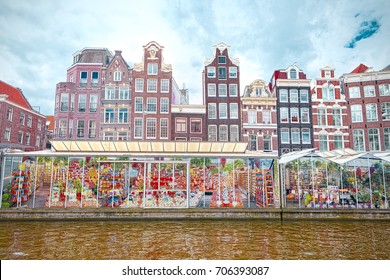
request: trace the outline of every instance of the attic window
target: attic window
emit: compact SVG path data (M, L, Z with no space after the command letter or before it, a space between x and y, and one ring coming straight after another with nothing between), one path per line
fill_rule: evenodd
M290 72L290 79L297 79L297 73L295 69L291 69Z

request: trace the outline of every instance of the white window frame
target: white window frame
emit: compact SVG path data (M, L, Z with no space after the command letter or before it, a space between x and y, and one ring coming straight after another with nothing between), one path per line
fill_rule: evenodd
M380 131L379 128L368 128L367 131L368 134L369 148L370 151L380 151L381 149L380 135ZM372 131L376 131L376 133L372 133ZM376 142L375 140L376 138Z
M128 123L129 119L129 115L128 108L124 107L120 108L118 108L118 123L124 124Z
M187 118L180 117L176 117L178 118L175 118L175 132L178 133L187 133Z
M12 128L9 127L5 128L5 130L4 137L5 141L10 141L11 137L11 129Z
M216 97L216 84L210 83L207 86L207 92L209 97Z
M208 66L207 69L207 78L216 78L216 67Z
M238 85L236 84L229 84L229 96L232 97L237 97L238 95Z
M228 125L219 125L219 141L226 142L227 142L229 137L227 136L229 136Z
M237 67L229 67L229 78L237 78L238 75L237 74L238 70L237 72Z
M227 104L228 103L219 103L219 109L218 107L219 112L218 117L219 115L219 119L228 119Z
M156 114L157 112L157 98L153 97L148 97L147 100L147 113L151 113ZM154 110L150 110L152 109L154 108Z
M230 109L229 111L230 115L230 119L238 119L239 115L238 110L238 103L230 103L229 108L230 106L229 110Z
M147 74L150 75L157 75L158 73L158 64L156 63L148 63L147 68Z
M112 80L117 81L121 81L122 79L122 75L121 71L115 71L114 74L114 79Z
M169 89L170 81L169 79L161 79L161 93L169 93Z
M230 141L233 142L238 142L239 140L239 129L238 125L230 125Z
M294 144L300 144L301 142L300 137L300 133L301 133L299 128L293 127L291 129L291 143Z
M279 89L279 101L282 103L288 103L288 90L286 89Z
M146 139L156 139L157 135L157 119L155 118L147 118L146 121Z
M227 84L218 84L218 97L227 97Z
M130 95L129 94L129 87L119 87L119 99L122 100L129 100Z
M298 89L290 89L290 103L298 103L299 99L298 94Z
M290 144L290 141L289 128L281 128L280 130L281 144Z
M216 125L208 125L208 141L215 142L216 142L218 138L218 134L217 127Z
M329 150L329 142L328 135L326 134L319 134L319 147L318 145L320 152L330 151Z
M318 108L317 111L318 125L321 126L327 126L327 109L322 107L320 108Z
M144 92L144 79L142 78L136 78L135 81L135 92Z
M88 110L86 109L87 95L85 94L79 94L78 103L78 112L84 113ZM82 102L83 101L85 102ZM82 106L83 105L85 106Z
M89 111L92 112L97 112L98 99L98 95L96 94L91 94L90 96L89 107Z
M352 123L354 123L363 122L362 105L360 104L353 104L355 105L351 105L351 119Z
M168 114L169 112L169 98L160 98L160 113L163 114Z
M390 102L385 102L381 103L381 110L382 120L390 120Z
M144 112L143 101L143 97L135 97L135 105L134 107L135 113L142 113Z
M89 120L88 123L88 138L92 139L96 138L96 124L97 124L96 120Z
M115 119L115 109L113 108L105 108L104 111L104 122L105 124L114 123Z
M301 138L302 144L311 144L311 133L310 128L302 128L301 131ZM309 139L305 139L306 135L308 138Z
M256 125L257 123L257 110L251 109L249 109L248 112L248 125Z
M383 133L384 131L384 149L386 150L390 150L390 127L386 127L388 128L384 128Z
M287 107L280 107L280 123L289 123L289 108Z
M290 110L290 123L300 123L299 110L299 108L297 107L291 107ZM294 120L293 119L293 115L296 115L296 117L298 119Z
M355 151L365 151L365 144L364 133L364 129L355 129L352 134L353 142L353 147ZM358 134L359 132L359 136Z
M363 88L364 93L364 97L374 97L376 96L375 87L374 85L365 85Z
M377 122L378 120L378 115L377 104L375 103L368 103L370 104L366 104L366 118L367 122Z
M301 89L300 92L300 102L303 103L309 103L309 93L307 89Z
M143 118L139 118L137 117L135 118L134 119L134 139L142 139L143 137Z
M160 121L160 139L168 139L169 133L169 119L167 118L161 118Z
M147 79L147 92L153 93L157 93L157 88L158 80L156 79Z
M377 87L379 87L379 92L380 96L390 96L390 84L381 84Z
M310 123L310 112L309 108L301 108L301 117L300 119L301 123ZM307 116L307 121L305 121L305 119Z
M357 86L353 87L350 87L348 90L349 94L349 98L361 98L360 87L356 87Z
M217 107L216 103L209 103L208 106L208 119L217 119Z

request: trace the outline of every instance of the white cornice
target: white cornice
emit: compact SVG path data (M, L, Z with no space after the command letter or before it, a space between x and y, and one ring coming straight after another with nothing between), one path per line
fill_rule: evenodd
M296 86L300 87L301 86L305 86L310 87L311 85L311 80L307 79L277 79L276 84L276 86Z

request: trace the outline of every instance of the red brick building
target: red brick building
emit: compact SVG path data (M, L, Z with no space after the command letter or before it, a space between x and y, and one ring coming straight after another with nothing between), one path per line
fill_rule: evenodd
M174 81L172 75L172 65L164 63L162 51L164 47L153 41L143 46L144 52L142 62L134 65L132 72L132 115L132 135L134 140L163 141L171 139L171 105L174 100L173 95Z
M347 103L345 99L345 95L341 93L341 79L336 77L335 76L335 69L328 66L320 69L320 77L315 79L315 85L312 94L312 117L314 141L314 148L324 151L346 148L350 148L350 139L348 118Z
M171 133L173 141L207 141L206 122L206 107L203 105L194 105L182 104L180 105L172 105L172 125L172 129Z
M238 59L229 58L229 46L223 43L218 43L215 47L214 57L210 59L206 60L203 75L203 94L207 113L206 122L208 141L230 141L235 142L241 140L241 118L240 113L241 109L239 75L239 63Z
M351 136L351 148L357 151L381 151L390 150L390 65L379 71L375 71L363 64L361 64L350 73L343 75L343 87L348 105L348 116L349 132Z
M10 85L0 80L0 148L11 148L29 151L42 150L45 146L45 128L46 120L45 116L34 110L25 97L21 90Z
M252 151L263 151L265 152L278 151L277 123L276 104L276 96L270 92L268 85L265 81L258 79L245 87L243 96L241 98L242 137L242 141L248 142L248 149Z

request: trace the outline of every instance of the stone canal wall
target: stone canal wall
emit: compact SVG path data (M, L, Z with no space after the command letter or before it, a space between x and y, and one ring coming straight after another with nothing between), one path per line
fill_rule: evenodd
M16 220L20 221L47 220L136 220L156 220L160 219L173 220L177 220L184 219L188 220L195 219L258 219L282 221L293 220L385 220L390 221L390 210L379 210L337 209L333 210L283 209L130 209L39 209L18 208L20 209L0 209L0 221L9 221Z

